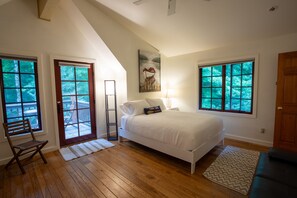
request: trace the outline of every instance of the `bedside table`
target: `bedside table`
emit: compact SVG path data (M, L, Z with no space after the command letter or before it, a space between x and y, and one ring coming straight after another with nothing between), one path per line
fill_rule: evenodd
M177 107L173 107L171 108L166 109L168 110L175 111L179 111L179 108Z

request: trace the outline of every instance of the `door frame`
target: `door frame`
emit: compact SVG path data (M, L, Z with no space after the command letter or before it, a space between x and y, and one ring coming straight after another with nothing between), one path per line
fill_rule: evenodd
M52 84L54 88L53 90L54 96L54 102L53 106L55 115L55 120L57 133L56 139L59 143L59 147L74 143L94 138L97 138L96 121L96 100L95 87L95 83L94 78L95 80L94 71L94 61L86 60L76 60L78 59L73 60L73 58L68 58L62 57L64 58L57 58L55 57L50 59L53 61L53 66L51 71L54 78L53 79ZM57 86L56 80L57 80L56 72L56 68L58 68L59 62L82 64L89 64L92 70L91 75L89 79L91 81L90 85L89 90L92 90L93 94L93 101L90 101L90 113L92 114L90 118L91 124L92 133L88 135L83 136L78 140L70 139L66 140L65 136L65 132L64 134L60 133L61 130L64 131L64 126L60 126L58 122L63 122L64 124L63 116L59 117L57 103L60 96L58 96L57 92L61 93L61 86ZM57 73L60 75L60 72Z
M287 60L286 58L289 57L297 57L297 51L294 51L290 52L280 53L278 56L277 80L276 98L275 111L274 139L273 144L273 146L279 148L287 150L294 152L297 152L297 148L296 139L293 143L291 142L281 141L281 134L282 136L281 130L283 126L283 119L284 115L292 114L296 114L296 109L295 103L285 103L284 98L284 88L285 80L284 82L285 73L287 72L294 73L294 75L297 71L297 68L286 68L285 64Z

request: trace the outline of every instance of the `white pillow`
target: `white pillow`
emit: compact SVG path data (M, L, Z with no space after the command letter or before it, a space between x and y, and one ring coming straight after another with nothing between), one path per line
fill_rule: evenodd
M166 106L164 104L162 99L152 99L146 98L146 100L150 106L160 106L160 107L162 111L166 110Z
M151 106L144 100L137 100L135 101L129 101L125 103L121 106L120 107L123 113L127 115L137 115L144 114L144 108L147 108Z

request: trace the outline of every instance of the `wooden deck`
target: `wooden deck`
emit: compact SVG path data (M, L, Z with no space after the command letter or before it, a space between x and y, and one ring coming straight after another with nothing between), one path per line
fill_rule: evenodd
M196 166L196 171L194 175L190 175L190 164L150 149L132 142L125 142L123 143L116 143L115 147L103 150L93 154L67 162L63 160L58 151L47 153L46 157L49 163L45 165L39 157L36 157L33 162L24 167L27 172L24 176L16 165L11 166L7 171L1 166L0 173L0 197L52 197L56 198L61 197L130 197L201 197L247 197L212 182L204 178L202 174L221 152L225 146L220 146L216 147L199 161ZM231 140L225 140L225 145L232 145L244 148L262 151L267 151L266 147L259 146Z

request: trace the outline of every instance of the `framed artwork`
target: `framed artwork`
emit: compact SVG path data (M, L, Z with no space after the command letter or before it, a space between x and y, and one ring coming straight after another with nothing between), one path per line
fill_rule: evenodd
M156 52L151 52L140 50L138 51L139 61L139 92L150 92L161 91L161 81L160 54Z

